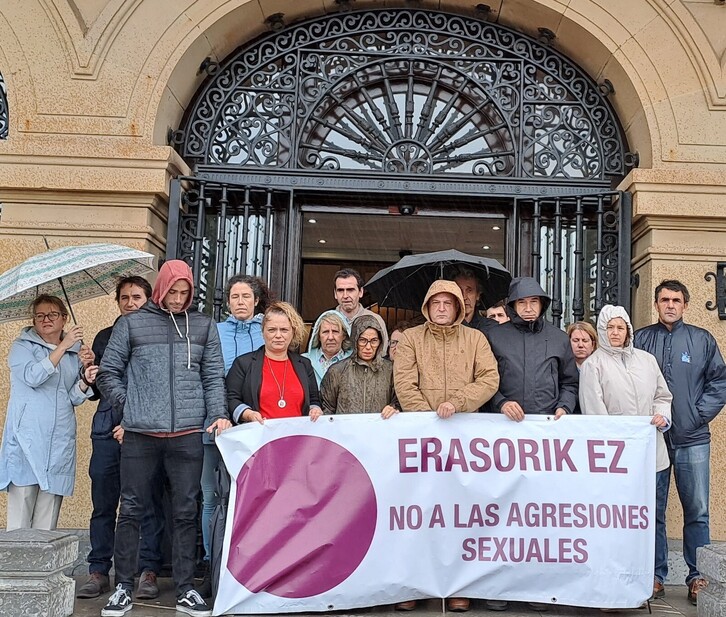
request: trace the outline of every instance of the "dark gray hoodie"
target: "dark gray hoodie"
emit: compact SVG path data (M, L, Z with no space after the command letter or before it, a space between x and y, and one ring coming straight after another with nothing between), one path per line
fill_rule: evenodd
M557 408L561 407L571 414L577 404L579 376L569 340L565 333L545 320L544 314L552 301L535 279L527 277L518 277L511 282L507 310L511 321L500 325L487 333L492 350L497 360L500 378L499 389L490 402L491 411L499 412L504 403L511 400L519 403L526 413L554 414ZM519 317L515 309L516 300L539 295L542 302L542 310L538 319L528 322Z

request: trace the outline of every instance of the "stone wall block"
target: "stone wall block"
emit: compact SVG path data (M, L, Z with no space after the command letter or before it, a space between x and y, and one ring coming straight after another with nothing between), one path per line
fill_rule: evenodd
M697 548L697 566L699 571L709 582L709 588L717 586L723 588L724 592L723 599L726 600L726 543L716 543ZM712 589L711 594L716 593Z
M62 571L74 563L78 554L78 540L76 536L62 532L24 529L0 533L0 616L55 617L67 617L73 614L74 604L75 581L64 575Z
M717 597L712 594L711 586L708 587L699 592L698 597L697 611L698 617L723 617L726 613L726 600L722 597ZM720 586L720 592L723 593L724 588Z
M698 593L698 617L721 617L726 615L726 543L719 543L697 548L697 566L700 573L708 581L709 585Z

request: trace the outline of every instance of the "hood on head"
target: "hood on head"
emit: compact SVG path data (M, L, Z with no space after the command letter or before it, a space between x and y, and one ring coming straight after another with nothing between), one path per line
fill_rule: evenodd
M429 323L432 323L428 311L428 303L431 297L439 293L445 292L453 295L458 300L459 310L453 325L459 325L463 322L465 315L465 306L463 296L459 287L454 281L442 280L436 280L431 284L422 304L421 312Z
M357 340L366 329L373 328L377 332L381 340L381 345L377 348L375 358L379 356L382 349L384 337L382 327L376 318L370 315L362 315L354 320L351 325L350 337L353 344L353 356L357 358L358 352Z
M613 305L604 305L598 316L597 327L599 347L605 348L607 350L611 350L615 349L611 345L607 336L607 326L610 321L615 318L622 318L626 323L629 336L629 342L624 349L632 349L634 333L630 318L624 307Z
M164 263L159 271L152 293L152 301L161 308L165 308L163 304L163 300L173 285L180 280L188 281L190 287L190 293L187 300L182 310L186 311L192 303L194 294L194 285L192 271L188 264L181 260L169 260Z
M315 348L320 348L319 332L323 321L326 316L333 316L339 319L342 323L348 336L350 336L351 327L343 315L336 310L327 310L318 317L313 326L308 343L308 352Z
M507 304L516 315L515 305L517 300L538 295L542 301L542 309L540 317L546 312L550 305L551 299L538 282L534 278L528 277L517 277L512 280L510 284Z

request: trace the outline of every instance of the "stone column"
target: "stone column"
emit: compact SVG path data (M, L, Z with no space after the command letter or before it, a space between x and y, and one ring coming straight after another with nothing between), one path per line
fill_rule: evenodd
M726 614L726 543L718 543L704 546L697 549L697 567L700 573L708 582L708 586L700 591L698 595L698 617L721 617Z
M78 540L76 536L64 532L29 529L20 529L7 532L0 530L0 615L16 616L29 615L40 617L67 617L73 615L74 605L75 581L63 574L63 570L73 564L78 554Z

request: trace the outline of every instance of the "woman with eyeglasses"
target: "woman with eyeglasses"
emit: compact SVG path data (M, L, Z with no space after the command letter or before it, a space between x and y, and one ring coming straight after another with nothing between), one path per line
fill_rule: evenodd
M306 337L304 321L290 304L283 302L274 302L266 309L262 323L262 333L264 345L255 351L242 355L235 360L226 377L227 397L230 414L236 423L256 421L263 424L266 419L307 416L314 422L322 415L316 378L310 361L296 352Z
M334 414L361 413L380 413L385 420L399 411L393 383L393 363L382 355L383 334L380 324L373 316L363 315L354 320L351 327L351 338L354 346L352 355L348 358L332 365L324 376L321 386L321 398L324 412Z
M81 326L75 325L64 331L68 318L68 312L62 300L54 296L40 295L29 306L33 325L23 328L19 336L12 344L8 360L10 368L10 396L0 451L0 490L8 490L7 513L7 529L30 528L51 530L56 528L63 497L73 494L76 459L76 423L74 408L93 394L88 385L95 381L97 366L82 367L79 355L83 334Z

